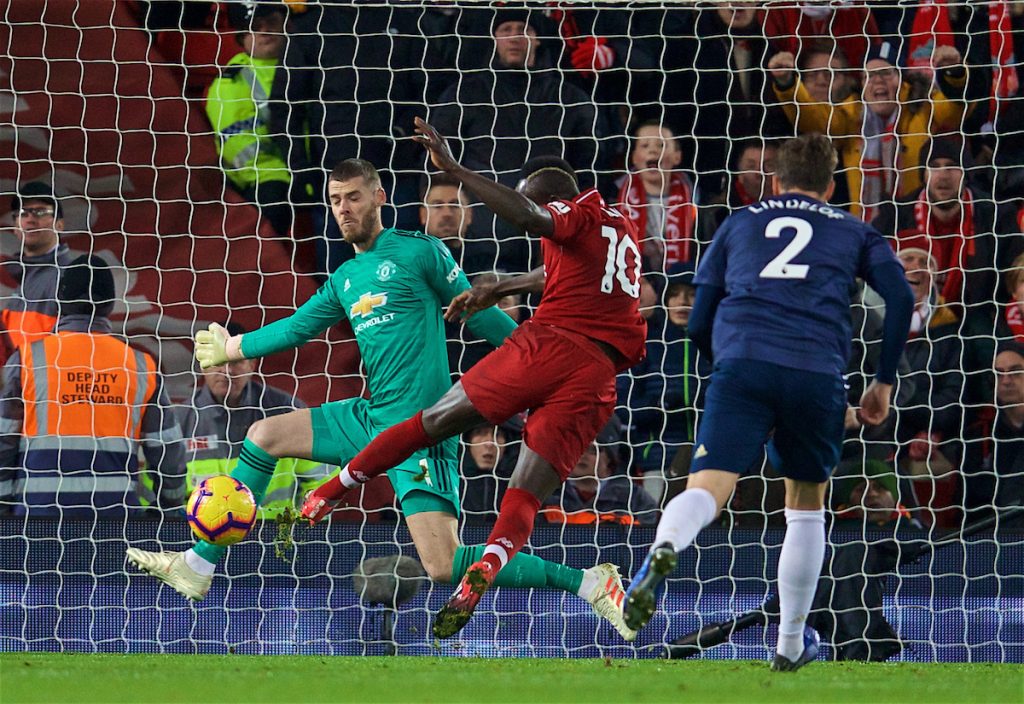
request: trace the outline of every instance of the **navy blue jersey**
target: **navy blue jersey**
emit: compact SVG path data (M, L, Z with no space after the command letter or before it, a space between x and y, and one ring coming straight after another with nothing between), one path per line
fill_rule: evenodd
M751 205L731 215L718 230L696 273L695 284L720 287L726 294L717 308L712 329L712 344L715 361L732 358L758 359L791 368L828 373L841 373L846 369L852 339L850 305L856 277L872 283L874 268L889 262L899 263L889 245L875 229L847 213L809 197L785 193Z

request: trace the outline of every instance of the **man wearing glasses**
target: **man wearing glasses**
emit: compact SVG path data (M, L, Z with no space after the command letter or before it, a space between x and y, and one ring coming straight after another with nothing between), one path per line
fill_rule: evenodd
M74 257L59 237L64 227L60 204L51 185L41 182L31 182L22 186L11 202L15 232L21 242L17 255L1 263L3 283L16 286L13 296L7 297L0 311L0 327L3 339L0 357L4 361L18 346L35 341L53 330L57 318L58 306L56 294L60 270L68 265Z

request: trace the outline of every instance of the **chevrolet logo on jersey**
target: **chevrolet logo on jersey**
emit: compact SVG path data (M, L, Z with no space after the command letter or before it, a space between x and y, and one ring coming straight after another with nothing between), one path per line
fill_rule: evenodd
M364 318L368 317L376 307L385 305L387 302L387 293L381 294L363 293L357 302L353 303L350 309L350 317L353 318L358 315Z

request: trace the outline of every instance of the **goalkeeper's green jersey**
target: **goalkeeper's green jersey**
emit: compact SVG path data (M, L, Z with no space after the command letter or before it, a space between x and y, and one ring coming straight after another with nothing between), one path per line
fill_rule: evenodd
M299 346L346 317L350 322L364 363L370 398L370 418L380 429L395 424L434 404L451 385L442 310L452 298L471 285L443 242L426 234L387 228L377 238L373 247L341 265L321 288L291 316L244 335L240 347L248 359ZM474 333L497 346L516 328L513 319L493 306L472 316L467 323Z

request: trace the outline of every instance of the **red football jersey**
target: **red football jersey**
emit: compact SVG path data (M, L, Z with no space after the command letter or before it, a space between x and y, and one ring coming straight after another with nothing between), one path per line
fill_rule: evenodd
M554 221L554 233L542 239L542 244L546 281L541 302L533 318L535 322L557 326L609 344L622 354L630 367L644 358L647 327L639 312L641 257L636 229L630 220L606 204L598 191L591 188L570 201L555 201L544 206L551 214Z

